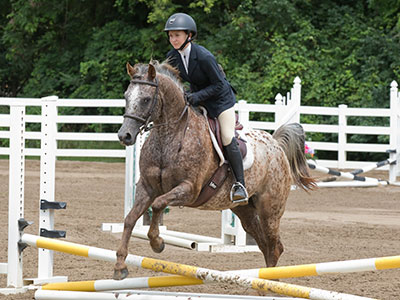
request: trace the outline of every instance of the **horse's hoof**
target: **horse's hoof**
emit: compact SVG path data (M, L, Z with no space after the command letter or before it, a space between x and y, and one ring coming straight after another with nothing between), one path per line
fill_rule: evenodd
M127 268L125 268L121 270L114 270L114 274L113 279L116 280L122 280L126 278L127 278L127 277L129 273Z
M159 242L157 246L150 245L152 246L152 250L156 253L160 253L165 249L165 245L164 240L160 238L161 241Z

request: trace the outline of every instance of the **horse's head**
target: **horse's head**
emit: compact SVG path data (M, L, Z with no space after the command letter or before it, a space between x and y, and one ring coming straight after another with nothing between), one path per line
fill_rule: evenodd
M124 120L122 125L118 132L118 136L121 143L128 146L134 144L137 136L141 130L147 129L150 121L151 123L153 115L154 115L158 97L158 83L156 77L156 70L152 63L146 65L138 64L133 67L127 62L126 68L131 80L129 85L124 95L126 102Z

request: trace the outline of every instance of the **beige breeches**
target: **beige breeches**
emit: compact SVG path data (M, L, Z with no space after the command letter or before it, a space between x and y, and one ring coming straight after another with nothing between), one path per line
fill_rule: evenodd
M235 112L234 107L232 107L222 112L218 117L218 121L220 122L221 130L221 135L223 146L226 146L230 144L235 134Z

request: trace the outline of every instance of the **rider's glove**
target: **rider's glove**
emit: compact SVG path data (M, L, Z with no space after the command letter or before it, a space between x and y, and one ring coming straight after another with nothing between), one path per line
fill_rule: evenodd
M187 102L191 105L193 106L197 105L198 101L196 101L196 99L195 94L191 93L185 93L185 97Z

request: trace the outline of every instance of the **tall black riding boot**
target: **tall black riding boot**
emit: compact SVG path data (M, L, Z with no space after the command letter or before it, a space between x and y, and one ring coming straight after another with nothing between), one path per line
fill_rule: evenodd
M225 146L226 155L231 167L236 180L236 183L232 186L231 193L231 198L232 202L243 202L243 204L247 204L248 200L248 195L247 191L245 187L244 174L243 165L243 161L237 142L236 138L234 137L229 145Z

